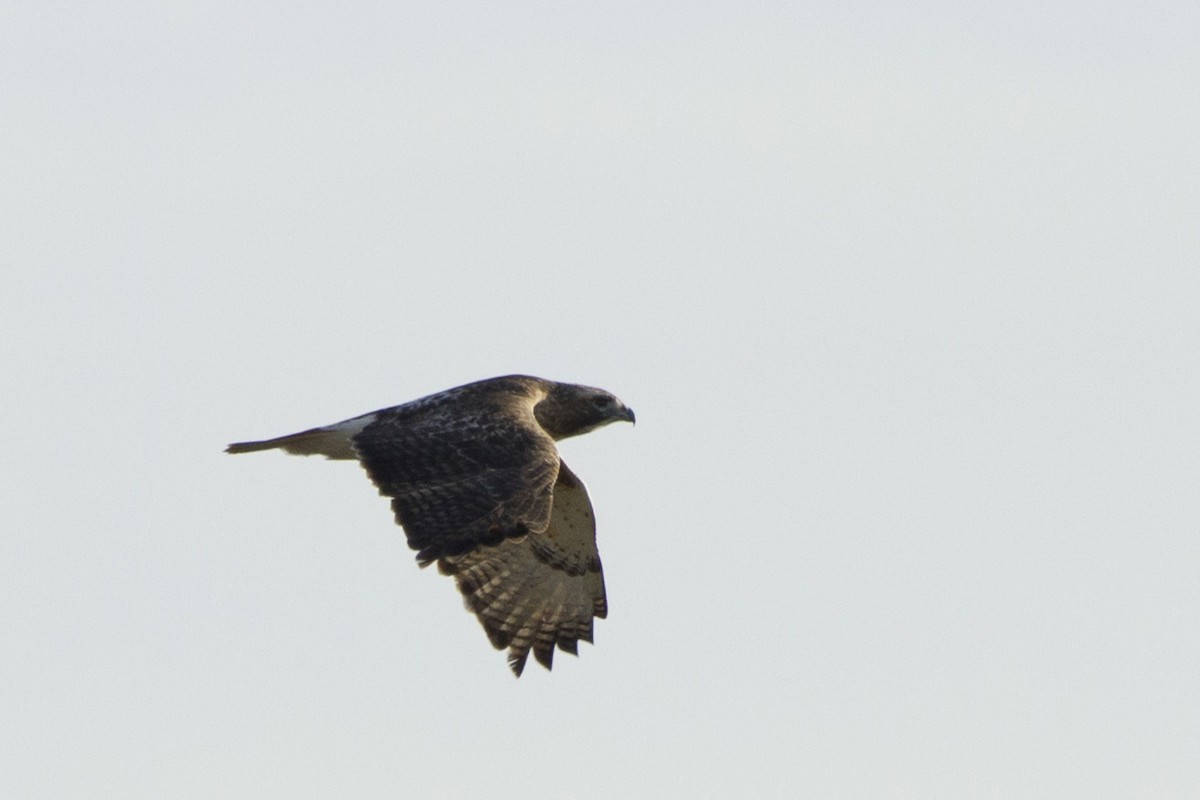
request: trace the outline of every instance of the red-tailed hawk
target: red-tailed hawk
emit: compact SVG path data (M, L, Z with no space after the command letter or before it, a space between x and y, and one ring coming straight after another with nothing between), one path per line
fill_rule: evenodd
M594 514L585 486L560 459L555 442L619 420L634 422L634 412L611 394L600 389L524 376L507 376L480 381L334 424L268 440L230 444L225 452L239 453L279 448L293 454L358 460L392 507L422 568L436 561L441 573L454 576L468 608L476 614L495 648L508 648L508 664L519 677L531 648L537 661L550 670L555 647L577 655L577 640L592 641L593 617L605 618L607 609L601 564L596 546Z

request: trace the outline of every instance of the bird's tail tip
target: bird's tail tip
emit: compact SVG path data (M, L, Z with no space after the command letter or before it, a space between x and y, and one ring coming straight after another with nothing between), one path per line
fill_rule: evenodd
M224 451L225 453L234 454L259 451L278 447L278 442L264 441L251 441L247 442L238 442L229 444Z
M265 440L238 442L228 445L225 452L232 454L278 449L294 455L322 455L331 459L353 459L357 458L352 439L353 435L359 432L371 418L363 417L330 426L310 429L297 433Z

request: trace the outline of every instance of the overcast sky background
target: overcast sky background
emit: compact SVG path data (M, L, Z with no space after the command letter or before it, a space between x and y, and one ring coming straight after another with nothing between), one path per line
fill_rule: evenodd
M555 797L1091 798L1200 796L1200 347L1200 7L1195 3L354 3L6 3L0 13L0 378L4 431L0 457L0 793L7 797ZM418 570L387 505L354 464L267 454L230 458L223 445L335 421L472 380L514 371L603 386L637 409L638 427L612 426L562 447L595 500L611 613L579 655L515 681L445 577Z

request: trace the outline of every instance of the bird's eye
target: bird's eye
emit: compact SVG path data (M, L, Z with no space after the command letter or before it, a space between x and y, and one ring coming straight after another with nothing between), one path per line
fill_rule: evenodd
M612 404L612 398L607 396L596 396L593 400L593 404L599 409L604 409L609 408Z

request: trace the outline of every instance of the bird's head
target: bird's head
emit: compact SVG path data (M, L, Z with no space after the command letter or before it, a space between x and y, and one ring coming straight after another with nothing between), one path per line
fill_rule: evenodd
M583 434L609 423L619 421L635 422L634 411L609 392L598 388L559 383L553 385L546 397L535 408L535 414L540 425L556 440Z

